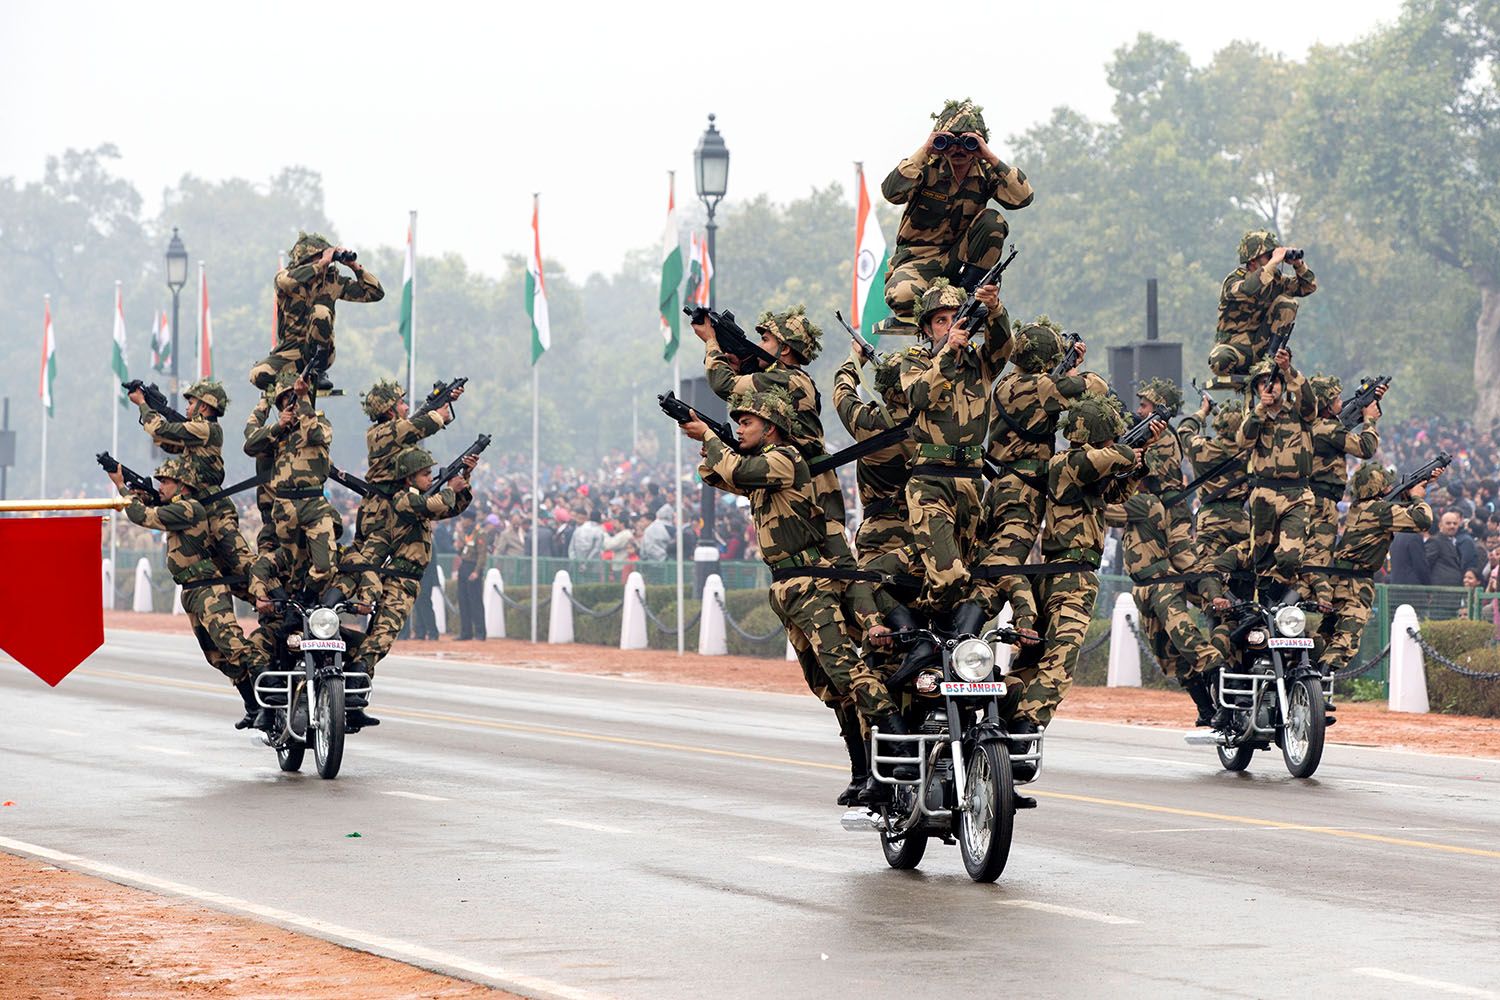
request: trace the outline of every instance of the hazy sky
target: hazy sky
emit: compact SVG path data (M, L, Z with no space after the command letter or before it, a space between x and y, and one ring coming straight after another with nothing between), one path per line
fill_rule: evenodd
M4 1L0 16L0 175L36 179L48 154L109 141L121 147L121 169L156 210L162 189L186 171L210 179L240 176L263 181L283 165L302 164L323 174L329 214L350 245L398 244L409 208L418 208L420 252L458 251L482 271L499 272L504 254L524 251L532 191L542 192L542 249L576 276L615 268L625 250L658 242L666 200L666 170L678 170L678 202L693 201L691 152L712 110L732 152L728 201L762 192L784 200L852 174L852 160L866 160L874 184L926 134L927 116L948 96L970 96L983 107L1003 158L1004 140L1067 104L1102 118L1111 104L1103 69L1113 50L1144 30L1181 42L1199 64L1232 39L1248 39L1297 59L1312 45L1348 42L1399 13L1399 0L1234 6L1201 2L986 4L760 2L756 3L193 3ZM936 10L951 12L952 22L939 26Z

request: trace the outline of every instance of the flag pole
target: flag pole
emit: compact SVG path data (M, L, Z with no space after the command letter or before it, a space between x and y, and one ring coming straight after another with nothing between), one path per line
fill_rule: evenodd
M531 526L532 550L530 588L531 642L536 644L538 633L538 560L539 462L539 374L537 366L533 360L532 377L532 485Z
M407 396L408 400L416 398L415 390L416 380L415 374L416 354L415 294L416 288L416 252L415 247L417 210L409 210L409 238L411 243L412 265L411 282L412 288L410 314L410 343L408 357L408 379Z
M273 291L272 298L273 312L271 348L274 352L279 338L279 306L277 300L277 292L273 282ZM277 275L285 268L284 253L277 251Z
M682 447L683 435L677 431L674 435L674 477L675 499L676 551L677 651L680 657L685 652L685 639L683 541ZM680 360L679 354L674 354L674 394L680 398L682 390Z
M48 427L47 394L43 392L41 396L42 410L42 425L40 463L40 495L45 496L47 492L46 484L47 460L47 437ZM44 331L44 350L42 379L45 386L47 377L47 342L46 331ZM50 321L50 294L44 294L44 311Z
M119 395L122 391L113 372L111 376L111 385L108 397L112 404L110 408L112 416L111 453L118 461L119 451ZM110 531L109 549L110 553L111 581L113 585L117 569L117 512L112 508L109 515ZM117 318L122 307L121 298L122 281L117 279L115 283L116 287L115 308ZM112 611L114 607L114 594L110 593L110 607Z

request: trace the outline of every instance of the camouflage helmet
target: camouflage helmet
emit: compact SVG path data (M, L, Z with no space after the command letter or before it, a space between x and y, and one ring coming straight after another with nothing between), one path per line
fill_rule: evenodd
M776 427L786 436L790 436L793 417L793 408L791 398L785 391L778 388L774 388L761 392L752 392L733 395L730 401L729 412L732 420L737 420L740 415L748 413L757 416Z
M1247 263L1256 257L1273 251L1281 245L1276 233L1262 229L1249 231L1243 236L1238 248L1238 258L1241 263Z
M1236 434L1243 419L1244 411L1242 404L1237 400L1231 400L1218 405L1212 426L1220 437L1229 437Z
M289 365L278 372L270 392L273 403L279 404L282 396L294 389L299 374L294 366Z
M1180 409L1182 398L1179 388L1169 379L1158 377L1154 377L1141 385L1136 392L1137 398L1142 398L1158 406L1173 410Z
M1374 462L1363 462L1355 472L1351 480L1350 490L1355 500L1366 500L1378 498L1391 488L1391 476L1383 466Z
M1332 404L1342 396L1342 384L1340 378L1336 376L1329 376L1318 373L1311 378L1309 382L1319 408L1331 408Z
M1284 379L1279 370L1272 360L1268 358L1263 358L1252 365L1248 372L1249 385L1254 388L1261 379L1267 376L1273 376Z
M930 285L917 301L913 319L919 329L924 325L924 321L928 315L938 310L948 308L958 309L966 301L967 295L961 286L954 286L947 278L939 277Z
M1107 396L1091 392L1077 399L1063 416L1060 426L1065 438L1072 443L1103 444L1119 436L1126 428L1117 404Z
M305 263L317 256L333 245L323 234L300 231L298 236L288 254L288 266L297 266Z
M1045 314L1026 324L1017 323L1013 335L1011 360L1022 372L1037 373L1049 370L1056 364L1062 353L1061 331Z
M397 404L404 396L404 388L393 379L381 378L370 389L361 395L361 404L364 411L372 420L376 420L394 410Z
M200 380L189 387L183 394L185 398L191 399L195 398L213 407L217 415L222 416L227 410L229 399L227 392L221 382L216 379L208 378Z
M160 480L169 479L176 481L185 487L192 488L198 485L196 473L192 463L184 458L169 458L161 463L153 473L153 478Z
M987 142L989 138L989 132L982 115L982 107L976 105L968 98L961 100L947 100L939 112L934 113L931 117L934 122L933 132L951 132L955 135L970 132L978 134Z
M435 463L431 454L423 448L412 446L404 449L397 454L393 461L393 470L395 477L399 480L403 480L432 467Z
M805 306L799 304L782 313L765 312L759 318L755 328L757 332L768 333L793 350L805 363L814 360L821 351L822 330L806 317Z

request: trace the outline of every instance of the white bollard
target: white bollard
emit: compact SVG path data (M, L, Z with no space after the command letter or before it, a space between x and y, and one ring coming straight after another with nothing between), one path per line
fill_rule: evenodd
M568 572L560 569L553 580L547 643L552 644L570 644L574 642L574 621L573 608L569 598L572 587Z
M725 593L721 576L713 573L706 578L702 597L698 651L700 655L728 655L724 601Z
M786 646L785 660L789 662L797 662L797 657L796 652L789 638L788 639Z
M182 586L178 584L174 586L174 593L171 614L175 616L185 614L185 610L182 603Z
M498 568L490 568L485 575L483 589L483 606L486 636L490 638L506 638L505 615L505 607L503 599L504 588L502 576Z
M445 589L446 583L445 574L440 564L436 568L437 583L432 589L430 594L436 630L439 636L446 634L447 629Z
M115 596L114 575L112 562L108 559L102 559L101 572L102 607L106 610L113 610Z
M645 601L645 586L643 576L638 572L633 572L627 577L623 597L620 643L619 648L623 650L636 649L645 649L649 647Z
M151 583L151 567L147 558L141 557L136 564L134 591L132 605L132 611L142 613L150 613L154 610L153 603L153 593Z
M1132 596L1128 591L1118 596L1112 611L1107 674L1107 687L1141 687L1141 652L1130 623L1125 620L1127 615L1134 620L1139 630L1139 614Z
M994 645L995 657L995 668L996 676L1003 676L1009 673L1013 655L1013 649L1011 645L997 641ZM996 620L996 627L1005 627L1010 625L1013 620L1012 606L1007 602Z
M1430 710L1425 674L1425 664L1423 652L1418 644L1407 632L1408 628L1419 629L1418 619L1412 605L1402 604L1396 610L1392 618L1388 706L1390 711L1427 714Z

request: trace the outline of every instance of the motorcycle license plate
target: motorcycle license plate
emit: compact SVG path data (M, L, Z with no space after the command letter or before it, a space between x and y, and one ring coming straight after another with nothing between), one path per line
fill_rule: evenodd
M1275 649L1314 649L1314 640L1310 637L1279 637L1268 639L1268 647Z
M303 638L300 645L301 651L330 651L345 652L347 643L341 639L325 639Z
M1003 682L943 682L940 686L941 693L946 696L1003 696L1006 692L1007 685Z

